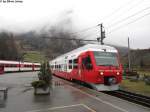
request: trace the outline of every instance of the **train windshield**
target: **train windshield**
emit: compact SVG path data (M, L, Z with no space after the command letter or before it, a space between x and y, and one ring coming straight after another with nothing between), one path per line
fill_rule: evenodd
M106 66L119 66L117 58L117 53L107 52L94 51L94 55L96 62L97 65Z

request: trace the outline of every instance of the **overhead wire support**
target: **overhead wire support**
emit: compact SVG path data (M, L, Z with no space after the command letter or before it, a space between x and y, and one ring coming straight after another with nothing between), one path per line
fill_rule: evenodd
M130 41L128 36L128 68L130 72L131 68L131 64L130 53Z
M57 39L61 39L68 40L72 40L85 41L97 41L95 40L87 40L74 38L60 38L62 37L58 38L60 37L56 37L54 38L47 38L50 39L54 40Z
M89 27L79 31L71 33L68 33L72 35L80 33L85 32L94 28L97 27L96 24L95 26Z
M97 41L100 42L101 45L104 45L104 42L103 41L105 37L105 30L103 30L104 28L102 23L97 25L100 26L100 37L97 38Z

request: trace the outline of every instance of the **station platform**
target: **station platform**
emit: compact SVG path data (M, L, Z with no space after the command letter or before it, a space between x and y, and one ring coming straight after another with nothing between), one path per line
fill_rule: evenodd
M35 72L28 72L24 73L17 73L5 74L0 76L0 86L7 87L8 89L8 94L7 99L3 100L0 100L0 112L150 112L150 108L144 107L124 100L96 91L76 84L56 77L54 75L53 80L53 86L50 95L40 95L35 96L33 90L33 89L30 84L32 81L37 79L37 73Z

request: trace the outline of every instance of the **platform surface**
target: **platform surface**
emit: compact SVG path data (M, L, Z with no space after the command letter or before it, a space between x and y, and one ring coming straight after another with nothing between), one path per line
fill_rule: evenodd
M148 108L132 103L129 102L115 97L107 95L103 93L92 90L70 82L64 80L56 77L53 77L53 87L50 95L46 96L42 95L43 96L34 96L33 91L33 89L30 84L32 81L37 79L37 73L35 72L26 72L24 73L13 73L5 74L0 76L0 86L3 87L8 87L8 96L6 100L0 100L0 112L150 112L150 108Z

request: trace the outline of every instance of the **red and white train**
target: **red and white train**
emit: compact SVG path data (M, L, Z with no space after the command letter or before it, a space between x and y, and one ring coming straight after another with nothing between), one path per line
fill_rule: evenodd
M10 61L0 60L0 74L2 74L6 72L11 72L26 71L33 71L40 70L41 63L40 65L40 63L36 63L24 62L14 61Z
M107 91L118 90L119 88L119 84L121 83L122 77L122 66L119 59L118 51L113 47L104 45L92 44L88 44L76 49L70 52L58 57L53 60L50 61L50 66L53 74L60 77L70 80L76 80L90 85L95 89L99 91Z

